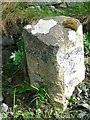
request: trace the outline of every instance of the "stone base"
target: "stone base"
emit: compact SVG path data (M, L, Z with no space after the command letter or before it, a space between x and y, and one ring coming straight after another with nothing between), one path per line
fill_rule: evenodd
M51 99L55 104L56 108L60 110L61 110L67 107L67 102L66 98L71 96L73 92L76 85L77 85L84 79L85 75L84 57L83 40L82 26L80 22L76 19L68 17L62 16L58 16L56 17L52 17L41 19L37 21L33 21L32 25L28 25L24 27L23 35L24 37L26 55L28 68L28 72L31 82L31 84L36 86L38 85L40 86L45 85L48 87L48 91ZM67 26L64 26L63 22L68 19L71 20L67 23ZM73 28L72 24L77 26L74 26L75 30ZM65 27L69 26L68 27L68 28ZM74 24L72 23L75 22Z

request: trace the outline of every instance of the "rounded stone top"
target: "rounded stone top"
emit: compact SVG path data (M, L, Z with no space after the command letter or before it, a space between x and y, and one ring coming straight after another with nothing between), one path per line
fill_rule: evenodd
M54 17L49 17L43 18L39 20L33 21L31 25L27 25L23 28L29 33L31 33L32 36L35 36L41 41L48 45L59 46L59 44L61 44L67 40L71 40L72 42L76 40L76 37L77 31L83 31L81 30L82 28L78 30L78 29L81 24L79 21L79 20L76 19L71 17L63 16L56 16ZM82 32L78 32L79 34L81 33L82 35ZM74 36L72 39L72 35Z

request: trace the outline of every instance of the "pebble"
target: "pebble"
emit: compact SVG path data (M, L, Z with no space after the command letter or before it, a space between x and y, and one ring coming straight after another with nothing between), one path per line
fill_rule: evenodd
M8 105L4 103L2 103L0 107L0 108L3 112L7 112L8 108Z

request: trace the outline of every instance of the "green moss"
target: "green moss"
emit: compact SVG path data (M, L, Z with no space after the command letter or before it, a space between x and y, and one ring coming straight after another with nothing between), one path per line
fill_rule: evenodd
M63 20L63 24L65 28L69 28L75 31L77 31L78 26L77 23L78 21L74 19L68 18L64 21Z

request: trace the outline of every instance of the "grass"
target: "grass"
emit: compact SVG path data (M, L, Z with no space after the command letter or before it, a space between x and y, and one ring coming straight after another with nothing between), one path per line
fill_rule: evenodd
M50 99L46 89L48 88L45 86L36 87L28 84L26 85L22 85L14 87L10 89L9 90L9 94L13 95L13 111L12 109L13 118L15 118L19 119L20 115L23 119L30 118L43 118L41 117L46 118L46 117L51 118L53 115L54 109L53 104L50 103L49 100ZM23 98L24 97L22 93L26 93L24 94L28 93L26 96L26 97L29 96L27 95L31 93L33 92L35 93L31 96L33 97L29 99L28 104L29 105L25 105L23 102L23 99L21 102L19 98L18 100L18 95L19 97L21 93ZM35 107L30 107L33 105ZM11 113L12 112L8 113L11 114ZM19 99L19 103L18 101Z
M85 54L88 54L90 50L90 44L89 37L89 33L87 31L86 34L85 32L83 36L84 40L84 50Z
M11 24L14 26L20 26L18 25L20 24L24 25L23 26L32 22L33 20L41 18L48 16L58 16L63 15L75 17L79 18L84 16L82 15L86 15L89 14L90 8L90 2L84 3L79 3L75 5L69 5L69 7L63 7L65 8L60 7L56 8L52 8L49 6L44 5L40 6L39 7L34 5L33 7L31 4L32 3L15 2L17 3L2 3L2 13L3 27L3 31L7 31L6 26L8 26L7 24L13 23ZM18 23L19 21L19 24Z

